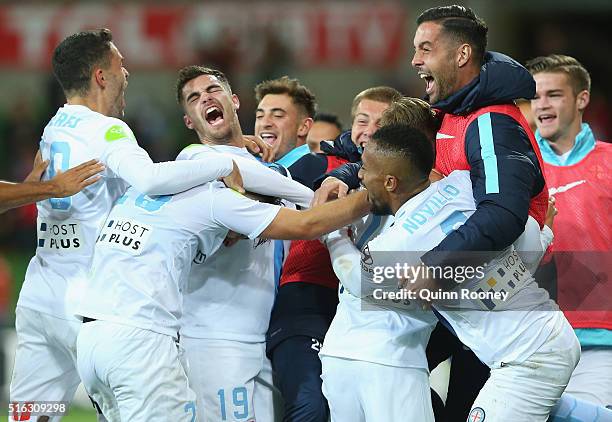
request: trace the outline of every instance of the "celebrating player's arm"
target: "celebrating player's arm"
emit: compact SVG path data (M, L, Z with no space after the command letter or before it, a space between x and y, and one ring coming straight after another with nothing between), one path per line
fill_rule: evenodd
M105 162L110 169L142 193L149 195L160 195L177 193L213 180L223 179L227 186L242 193L243 187L250 191L265 195L276 195L302 206L308 206L313 194L311 190L278 174L255 161L216 152L203 145L196 145L187 148L184 152L194 149L207 149L206 153L197 152L197 157L192 157L193 154L181 155L174 161L154 163L145 150L139 147L129 127L119 120L115 120L113 125L105 131L105 140L109 137L114 138L105 151Z
M59 172L55 177L47 181L40 181L42 175L50 162L42 160L40 152L38 152L35 159L33 169L23 183L15 183L0 181L0 214L10 209L49 198L55 198L71 196L99 180L101 176L97 175L105 167L96 160L91 160L81 164L63 173Z
M199 160L171 161L154 163L146 151L138 145L136 139L127 124L118 119L110 118L111 122L102 130L105 146L101 159L112 172L142 193L149 195L162 195L179 193L201 184L227 177L233 172L239 172L229 156L214 155L203 157ZM237 176L228 180L240 180ZM238 188L238 186L229 186L233 188Z
M328 248L334 272L343 285L353 296L360 297L366 296L362 291L361 277L369 275L361 270L361 253L351 240L346 229L340 229L325 236L322 240Z
M210 159L210 157L230 157L236 164L242 177L244 189L248 192L271 197L277 197L291 202L304 208L309 208L313 195L312 190L288 177L286 177L254 160L236 155L232 155L217 151L213 146L201 144L194 144L185 148L177 157L177 161L190 160ZM224 179L225 184L230 188L226 180Z
M275 205L260 203L223 188L211 200L211 213L215 221L232 231L243 234L252 239L259 237L269 239L313 239L345 226L368 212L367 192L358 192L343 199L325 204L306 210L298 211Z
M262 237L278 239L302 239L311 240L344 226L365 215L369 209L366 192L358 192L338 201L334 201L303 211L298 211L282 208L274 220L262 233Z

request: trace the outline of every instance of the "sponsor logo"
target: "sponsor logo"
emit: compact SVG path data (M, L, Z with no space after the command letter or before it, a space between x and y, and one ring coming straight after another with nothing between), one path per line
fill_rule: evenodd
M129 137L122 126L120 125L112 125L106 132L104 136L105 140L108 142L113 142L121 139L125 139L129 138Z
M152 228L135 221L119 219L111 219L106 224L97 239L97 244L120 249L134 255L139 254L143 249L152 232Z
M38 247L53 250L78 250L82 247L81 232L81 227L79 222L66 220L61 222L55 221L45 220L40 222L38 229Z
M436 135L436 139L453 139L456 137L454 136L445 134L438 132Z
M555 195L558 193L566 192L567 191L584 183L586 183L586 180L581 180L579 181L574 182L558 187L553 187L549 189L549 195Z

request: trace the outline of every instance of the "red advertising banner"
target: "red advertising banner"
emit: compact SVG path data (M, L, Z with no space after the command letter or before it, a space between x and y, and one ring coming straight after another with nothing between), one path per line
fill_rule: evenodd
M72 33L85 29L106 27L112 30L117 45L125 57L130 68L161 68L201 62L211 57L222 60L232 57L242 71L264 64L266 60L287 60L303 66L345 66L349 65L394 67L405 54L407 14L402 5L394 1L334 2L225 2L172 6L138 4L10 5L0 6L0 67L32 69L47 69L53 49L60 40Z

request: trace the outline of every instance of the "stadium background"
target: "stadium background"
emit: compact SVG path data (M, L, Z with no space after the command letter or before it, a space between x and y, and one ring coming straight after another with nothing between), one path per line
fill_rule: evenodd
M171 3L138 1L78 2L1 2L0 8L0 180L21 181L29 172L42 129L65 99L50 71L50 56L56 44L69 34L88 28L107 27L111 29L130 73L127 97L126 120L154 160L171 160L183 146L196 141L195 136L184 128L174 92L174 82L177 70L184 65L197 63L219 68L226 73L241 101L240 119L245 133L252 134L255 105L253 86L262 80L287 75L298 78L316 94L320 110L338 114L346 127L350 126L349 105L356 92L375 85L390 85L411 96L421 96L425 88L410 66L415 19L424 8L452 3L420 0L342 1L310 1L175 1ZM531 0L497 1L476 0L457 3L472 7L489 25L489 49L503 52L521 61L543 54L560 53L572 55L582 62L591 73L593 84L591 102L585 118L600 139L611 140L612 58L609 54L609 42L612 38L612 3L608 0ZM7 392L14 345L14 306L28 261L35 249L35 206L9 211L0 218L0 394L0 409L6 409ZM67 421L95 420L90 411L74 408ZM0 420L5 420L6 411L1 411Z

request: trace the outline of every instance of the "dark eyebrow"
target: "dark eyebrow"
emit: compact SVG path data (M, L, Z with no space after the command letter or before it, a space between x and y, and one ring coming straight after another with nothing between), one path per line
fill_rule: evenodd
M274 113L275 112L279 112L288 113L283 108L278 107L270 109L270 112ZM256 113L259 112L264 112L265 114L265 110L263 108L259 107L256 109Z
M214 83L208 86L207 86L206 90L207 92L211 92L213 89L222 88L220 84Z
M199 92L196 92L195 91L191 92L186 98L185 101L188 102L189 102L191 98L199 96Z
M433 44L429 41L425 41L420 43L419 43L417 47L420 48L422 48L426 46L430 46Z

